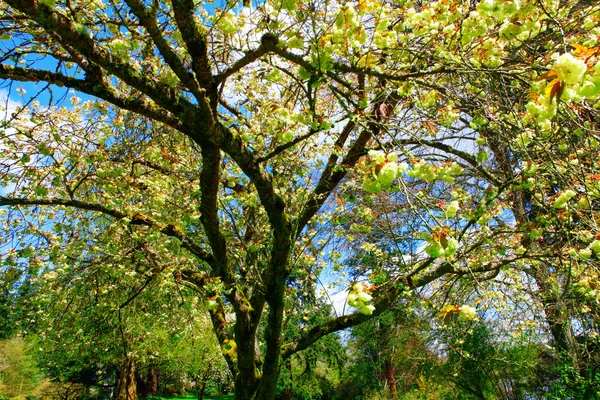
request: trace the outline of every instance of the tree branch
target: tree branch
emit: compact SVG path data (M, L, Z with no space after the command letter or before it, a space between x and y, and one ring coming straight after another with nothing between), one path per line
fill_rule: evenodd
M364 154L364 150L369 140L380 132L381 128L380 119L386 116L382 116L379 110L381 104L385 104L390 110L394 108L399 99L398 95L394 93L376 102L373 104L371 113L373 117L373 121L369 122L368 128L363 130L350 148L348 152L339 165L337 165L338 156L333 152L330 156L327 164L315 189L307 202L305 203L302 214L298 220L298 224L296 228L296 234L299 234L310 220L318 211L324 203L329 195L338 185L346 175L349 168L355 165ZM341 147L349 134L356 126L355 122L350 121L346 126L336 142L336 147Z
M273 151L266 155L258 158L257 161L259 163L263 163L280 154L286 150L307 139L311 137L315 134L322 131L320 130L316 130L310 129L308 133L297 137L291 141L277 147Z
M484 177L496 186L499 187L502 183L482 167L481 165L472 154L456 149L449 145L438 141L433 141L421 139L406 139L404 140L394 140L395 144L400 145L424 145L441 150L459 157L471 165Z
M404 288L409 286L409 282L405 280L405 285L399 285L393 286L378 295L374 304L375 309L371 315L356 313L331 319L313 327L303 336L298 340L282 346L281 358L284 360L296 353L307 348L324 336L344 329L352 327L374 318L391 308L394 304L397 298L401 295Z
M90 61L95 63L109 73L117 77L127 84L148 96L164 109L169 111L183 120L191 119L211 125L210 115L200 114L205 118L199 118L196 107L180 93L173 90L167 85L163 84L156 78L134 69L127 60L111 53L95 42L93 37L84 32L70 19L57 10L49 7L44 3L30 0L7 0L7 4L27 15L48 32L56 33L60 40L75 49Z
M122 96L117 90L110 86L99 85L97 81L90 76L86 76L86 79L79 79L48 71L18 67L9 65L0 64L0 78L24 82L36 82L43 81L60 86L65 86L99 98L107 101L116 106L148 117L179 130L185 129L182 123L169 112L148 102L140 96L130 98Z
M355 326L376 317L394 306L396 301L402 294L406 288L413 290L417 288L422 287L446 275L451 274L460 276L468 274L483 274L489 272L494 272L484 277L484 279L492 279L496 277L498 272L502 266L509 264L523 257L518 257L508 260L504 260L497 264L489 264L473 270L456 270L452 264L446 262L440 265L435 269L417 279L412 278L412 273L404 277L395 279L395 285L382 290L374 296L375 300L374 305L375 309L371 315L365 315L360 313L356 313L331 319L310 329L306 334L297 341L287 344L282 347L282 359L285 359L298 352L307 348L325 335ZM432 259L423 261L423 265L427 266L431 264Z
M374 77L384 80L398 82L403 82L413 78L418 78L426 76L445 73L446 74L456 72L456 70L445 67L438 68L433 70L413 72L397 75L379 72L371 69L334 62L332 70L341 73L349 73ZM284 48L276 47L274 53L287 60L293 63L301 66L309 71L315 71L315 69L310 62L306 60L302 57L291 52Z
M276 47L277 39L271 34L267 33L261 37L261 45L257 48L246 53L245 55L226 70L220 74L214 77L215 81L218 83L225 81L228 77L237 72L246 66L254 62L264 55L271 51Z
M202 159L202 169L200 177L201 199L200 205L201 217L201 221L214 254L215 264L214 274L220 277L229 284L233 281L228 269L226 241L223 235L220 231L217 202L220 178L221 158L219 148L211 143L201 143Z
M181 229L171 224L166 226L159 223L148 217L138 213L131 216L115 210L96 204L89 203L77 200L55 198L37 199L32 199L8 197L0 196L0 206L59 206L70 207L88 211L98 212L112 217L116 219L130 218L130 225L141 225L158 228L160 232L168 236L180 239L182 247L189 251L201 260L212 266L214 265L214 259L212 255L201 247L189 239Z
M148 12L142 2L138 0L126 0L126 2L145 28L165 61L186 87L191 90L195 97L200 101L204 96L198 83L193 76L185 67L185 66L164 38L162 33L156 23L155 16Z
M207 43L206 36L197 24L194 17L195 13L195 6L193 0L172 0L173 10L177 24L192 60L192 67L200 84L207 89L212 78L211 68L208 60Z

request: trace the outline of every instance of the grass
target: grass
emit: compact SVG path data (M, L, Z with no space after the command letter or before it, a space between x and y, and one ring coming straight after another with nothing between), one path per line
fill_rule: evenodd
M193 399L197 399L197 395L195 394L186 394L188 395L181 396L169 397L153 396L145 398L147 400L174 400ZM234 400L234 395L232 394L228 394L226 395L221 395L216 397L206 396L203 398L206 400Z

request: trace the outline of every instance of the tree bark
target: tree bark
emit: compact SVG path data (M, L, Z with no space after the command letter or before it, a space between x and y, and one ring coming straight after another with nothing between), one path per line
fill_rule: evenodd
M397 384L395 376L395 369L391 360L386 360L384 368L384 377L385 383L391 395L396 396L397 392Z
M552 275L548 265L541 265L526 272L534 279L539 289L538 293L533 294L540 299L550 333L558 350L568 354L575 362L577 357L573 349L573 333L569 315L569 311L561 301L559 294L553 294L556 288L552 288L548 278ZM514 173L518 171L517 160L510 156L509 145L505 139L491 132L485 132L485 136L497 162L504 175L504 179L508 181L515 178ZM512 196L512 210L517 224L525 224L535 221L535 211L527 211L527 202L530 201L528 193L516 190ZM523 247L534 248L540 244L532 243L528 238L523 241Z
M569 355L575 363L578 355L573 350L573 331L571 326L569 313L565 306L562 304L558 295L552 295L553 291L547 281L547 277L551 274L547 269L543 271L535 271L531 274L540 289L542 306L544 310L546 321L552 337L559 351Z
M199 400L203 400L204 398L205 389L206 389L207 376L199 377L201 376L197 375L195 377L195 382L197 390L197 399Z
M159 379L157 371L153 368L150 368L149 372L148 373L148 378L149 394L151 395L155 395L158 391Z
M120 370L118 379L116 392L115 397L116 400L138 400L137 389L135 373L135 365L133 360L126 358L123 363Z

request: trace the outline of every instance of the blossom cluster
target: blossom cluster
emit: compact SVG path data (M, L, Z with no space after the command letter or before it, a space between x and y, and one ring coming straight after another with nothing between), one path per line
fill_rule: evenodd
M359 282L354 284L351 289L349 293L347 301L350 306L358 309L359 312L366 315L371 315L375 309L374 305L369 304L372 299L370 292L371 291L370 287L364 284Z

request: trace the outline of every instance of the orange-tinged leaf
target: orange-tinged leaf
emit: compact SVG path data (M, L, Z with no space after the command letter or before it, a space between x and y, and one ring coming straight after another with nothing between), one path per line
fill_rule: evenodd
M564 90L565 86L563 82L558 79L555 79L549 83L546 88L546 94L549 95L549 104L551 104L554 97L555 99L556 96L557 107Z
M575 49L574 53L576 57L581 58L588 58L596 54L600 49L600 47L588 48L580 44L575 43L569 45Z
M538 79L538 80L542 80L553 79L557 78L557 72L553 69L552 69L542 74Z
M448 304L441 309L438 315L439 318L444 318L449 314L451 314L458 311L459 307L452 305Z

